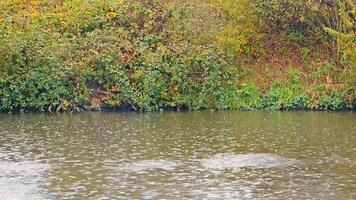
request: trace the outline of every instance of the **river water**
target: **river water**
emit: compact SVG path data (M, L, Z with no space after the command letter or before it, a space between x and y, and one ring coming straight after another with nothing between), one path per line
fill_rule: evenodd
M14 115L0 114L0 199L162 199L339 199L356 199L356 112L274 112L270 111L244 112L231 111L221 112L204 111L191 113L166 112L162 113L125 113L99 112L75 114L22 114Z

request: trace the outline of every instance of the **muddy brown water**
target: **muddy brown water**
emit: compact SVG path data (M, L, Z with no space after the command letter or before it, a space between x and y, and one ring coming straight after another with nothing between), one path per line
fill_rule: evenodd
M174 112L138 114L140 113L93 112L70 115L66 114L20 114L16 115L0 114L0 199L166 199L346 199L356 199L356 112L274 112L270 111L244 112L231 111L221 112L204 111L181 113Z

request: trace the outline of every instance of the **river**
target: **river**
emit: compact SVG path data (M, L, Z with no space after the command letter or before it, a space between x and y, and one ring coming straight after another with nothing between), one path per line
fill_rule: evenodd
M217 112L205 111L201 112L126 113L106 112L88 112L76 114L0 114L0 199L178 199L339 199L356 199L356 112L290 112L268 111L245 112L231 111Z

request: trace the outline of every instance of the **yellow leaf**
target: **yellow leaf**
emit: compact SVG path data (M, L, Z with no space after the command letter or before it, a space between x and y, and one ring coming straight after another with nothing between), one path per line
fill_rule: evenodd
M299 22L304 22L305 20L304 16L301 16L299 20L301 21Z
M115 12L110 12L106 14L106 18L110 20L116 17L117 15L117 13Z

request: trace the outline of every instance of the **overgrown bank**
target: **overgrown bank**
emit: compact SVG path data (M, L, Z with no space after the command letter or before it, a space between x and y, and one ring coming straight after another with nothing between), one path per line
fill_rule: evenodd
M322 1L304 0L300 2L272 0L251 2L247 0L197 0L193 1L111 0L106 1L92 0L4 0L0 4L0 110L5 111L30 110L63 111L108 108L149 111L164 109L306 109L331 110L354 109L356 96L355 7L351 1Z

